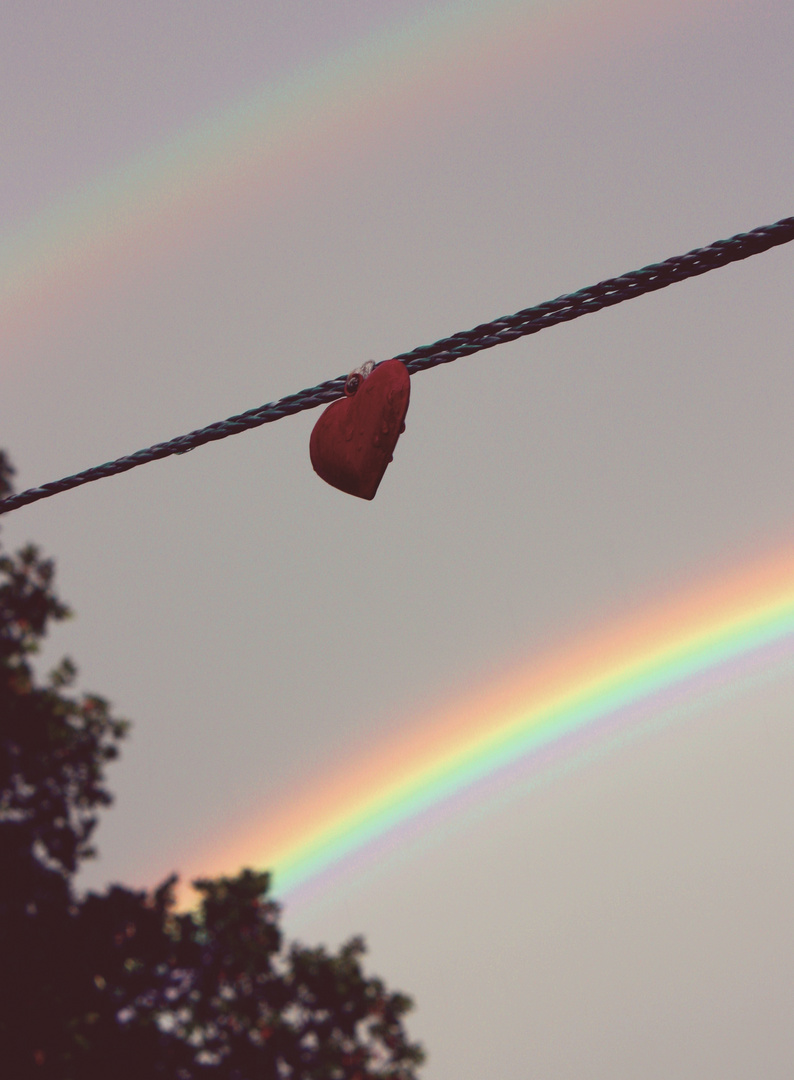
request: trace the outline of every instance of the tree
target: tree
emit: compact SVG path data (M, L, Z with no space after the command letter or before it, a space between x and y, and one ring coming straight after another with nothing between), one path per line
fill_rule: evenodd
M362 971L363 939L353 938L336 953L282 942L278 904L269 898L269 874L244 870L235 877L194 882L201 899L197 912L177 913L174 876L150 893L115 885L104 893L77 897L72 882L81 862L92 855L91 839L99 810L111 802L103 774L129 730L101 696L73 694L77 669L67 658L41 683L31 662L50 623L71 615L54 590L54 564L30 544L12 556L0 550L0 1060L3 1074L18 1080L105 1080L109 1077L233 1080L375 1080L414 1080L423 1050L409 1041L402 1022L412 1002ZM0 497L11 492L12 467L0 451Z

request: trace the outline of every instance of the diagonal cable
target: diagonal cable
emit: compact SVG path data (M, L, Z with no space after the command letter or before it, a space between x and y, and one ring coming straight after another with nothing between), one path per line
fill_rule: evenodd
M640 269L483 324L397 356L413 374L577 318L759 253L794 239L794 216ZM186 434L70 476L0 500L0 514L87 483L127 471L140 465L176 454L184 454L198 446L331 402L343 396L346 374L318 385Z

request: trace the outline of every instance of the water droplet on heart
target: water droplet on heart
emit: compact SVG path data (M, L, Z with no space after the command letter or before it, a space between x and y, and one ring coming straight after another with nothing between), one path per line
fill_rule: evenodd
M385 435L389 433L390 427L389 429L389 424L384 420L381 425L381 433Z
M379 435L375 434L372 441L373 441L373 445L377 447L380 446L381 440Z

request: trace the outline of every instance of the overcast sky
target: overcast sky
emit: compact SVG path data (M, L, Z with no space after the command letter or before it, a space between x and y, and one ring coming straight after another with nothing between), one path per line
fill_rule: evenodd
M23 508L2 520L6 546L33 539L57 559L60 590L78 616L55 632L42 662L73 656L84 687L106 695L135 726L109 781L117 799L96 834L101 856L81 876L86 888L114 880L151 887L173 870L194 874L263 811L433 708L611 619L794 542L791 359L794 250L785 248L414 378L406 432L374 503L358 501L324 486L308 464L312 412ZM502 314L794 213L792 134L794 10L789 0L556 2L460 5L513 32L482 34L484 59L466 38L463 18L429 55L361 85L360 110L341 111L330 139L306 122L300 154L262 154L247 186L210 192L206 211L154 244L147 224L102 247L91 275L68 262L25 294L13 294L14 261L2 271L0 442L16 464L18 489L58 478ZM592 762L459 821L364 874L349 874L316 905L283 914L287 935L332 944L362 932L370 944L369 968L417 1000L409 1030L428 1047L427 1080L792 1076L794 1071L793 668L790 664L644 732ZM175 137L316 65L380 48L438 3L341 0L44 3L38 0L4 11L0 50L0 245L107 177L111 186Z

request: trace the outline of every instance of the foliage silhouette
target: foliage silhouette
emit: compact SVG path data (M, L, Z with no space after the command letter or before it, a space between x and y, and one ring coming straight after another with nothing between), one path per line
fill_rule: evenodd
M98 695L73 695L76 667L66 659L40 684L31 662L50 623L71 615L54 590L54 565L31 544L11 556L0 549L0 1063L9 1080L105 1080L109 1077L228 1080L375 1080L414 1080L424 1052L408 1038L402 1021L412 1002L362 971L363 939L353 938L336 953L283 942L277 904L268 898L269 874L245 870L235 877L195 882L201 900L197 913L175 911L175 876L149 894L115 885L103 893L77 897L72 881L81 862L93 854L90 842L99 810L111 802L103 773L129 728ZM0 451L0 499L11 492L13 469Z

